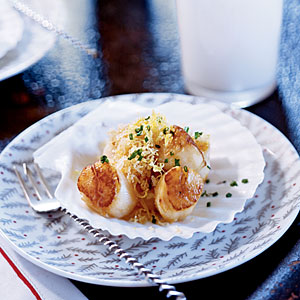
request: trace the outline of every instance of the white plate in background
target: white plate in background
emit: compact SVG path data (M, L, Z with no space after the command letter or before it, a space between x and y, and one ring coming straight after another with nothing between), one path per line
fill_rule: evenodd
M41 59L54 44L56 40L55 34L46 30L32 20L16 11L13 11L18 14L23 21L23 33L18 43L7 52L4 56L0 58L0 81L1 81L17 74L23 71ZM29 0L24 3L44 17L48 18L57 25L62 25L64 12L63 6L63 2L59 1L45 0L41 1L37 0Z

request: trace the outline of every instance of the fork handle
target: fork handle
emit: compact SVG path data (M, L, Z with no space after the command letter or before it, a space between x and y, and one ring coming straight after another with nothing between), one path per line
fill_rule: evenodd
M137 270L140 275L144 275L148 281L152 284L159 286L159 292L166 292L166 298L173 297L177 300L186 300L184 293L177 291L175 287L169 284L168 284L157 275L153 273L150 269L146 268L143 264L139 263L138 260L129 254L124 250L116 243L107 237L100 233L100 230L96 229L90 225L88 221L84 219L82 219L71 213L64 208L59 209L67 215L68 215L75 221L96 238L98 238L100 242L106 246L112 251L116 254L122 259L133 268Z

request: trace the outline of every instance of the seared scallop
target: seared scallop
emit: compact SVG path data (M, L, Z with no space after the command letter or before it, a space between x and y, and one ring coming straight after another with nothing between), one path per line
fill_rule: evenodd
M104 216L108 216L118 218L122 218L130 213L134 208L136 204L136 201L130 185L124 175L116 170L110 163L106 162L103 163L99 161L94 164L86 167L82 171L78 179L77 184L79 190L83 196L83 199L90 208Z
M190 168L177 166L172 168L163 175L157 185L155 191L155 205L162 217L169 222L173 222L182 220L191 213L198 201L201 195L203 187L203 179L199 174Z
M165 165L165 170L168 170L176 165L185 166L192 169L196 172L200 174L204 178L206 178L209 172L209 142L207 136L196 141L182 128L176 125L173 125L173 137L170 143L165 146L162 153L162 159L164 159Z

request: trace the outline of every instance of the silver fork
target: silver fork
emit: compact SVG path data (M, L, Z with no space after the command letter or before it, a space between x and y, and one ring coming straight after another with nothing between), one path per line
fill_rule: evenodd
M32 186L34 190L36 197L30 197L26 184L16 166L13 167L17 177L25 196L30 206L38 213L44 213L52 211L60 211L69 216L80 225L88 232L92 234L98 241L106 246L133 268L137 270L139 275L144 275L151 284L159 286L159 292L165 292L167 298L172 297L178 300L182 300L186 299L185 295L181 292L177 291L175 287L168 284L157 275L151 272L151 270L139 263L137 259L130 255L119 246L118 244L102 234L100 230L91 226L87 220L78 217L60 206L60 202L53 196L41 171L38 165L33 164L40 182L44 189L45 194L47 195L46 200L42 196L34 178L33 173L26 163L23 163L23 172Z

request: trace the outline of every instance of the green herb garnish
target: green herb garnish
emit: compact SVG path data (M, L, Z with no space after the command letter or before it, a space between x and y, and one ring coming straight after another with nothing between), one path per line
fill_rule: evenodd
M226 196L228 198L232 197L232 194L231 193L227 193Z
M186 166L184 166L184 171L187 172L188 172L188 167Z
M185 128L184 126L184 129L188 134L189 128L187 125Z
M221 181L217 183L218 185L223 184L227 183L226 182L226 180L222 180L224 181Z
M129 139L132 140L133 140L133 134L131 132L129 135Z
M205 183L207 184L211 181L209 179L206 179Z
M167 157L164 161L164 163L168 163L168 159Z
M201 132L195 132L194 137L195 135L195 139L199 138L203 133Z
M171 151L170 154L172 156L175 154Z
M248 179L242 179L241 182L245 184L247 184L249 182Z
M143 130L143 126L142 124L139 128L135 128L135 133L136 131L138 137L139 136L142 134Z
M169 127L167 127L163 129L163 133L166 134L167 134L168 130L169 132Z
M153 214L152 216L152 223L155 224L156 224L157 221L156 220L155 216Z
M149 141L148 137L145 137L145 142L147 143Z
M232 181L230 184L231 187L238 186L237 182L236 181Z
M102 155L100 159L102 163L109 163L109 161L106 155Z
M207 202L206 207L210 207L211 206L211 202Z
M137 156L137 152L136 151L132 153L128 158L128 160L132 160L133 159Z
M180 166L180 159L176 159L175 157L175 166Z
M218 192L213 192L215 193L212 193L213 198L214 197L218 196Z
M132 160L133 159L137 156L141 157L142 149L139 149L135 151L128 157L128 160ZM141 160L140 157L139 160Z
M204 190L204 191L201 195L201 197L208 196L209 196L206 190Z

